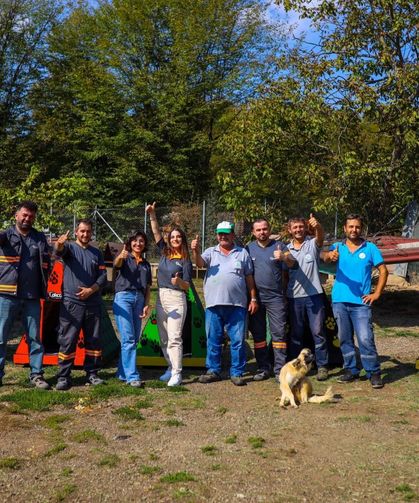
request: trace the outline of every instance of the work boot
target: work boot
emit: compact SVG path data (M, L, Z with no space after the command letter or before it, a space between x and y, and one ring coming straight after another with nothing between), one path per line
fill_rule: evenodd
M205 384L214 382L222 380L219 374L209 371L205 372L207 373L201 375L198 380L199 382L200 383Z
M352 382L358 379L359 378L359 374L353 374L349 369L345 369L344 374L337 378L337 382L339 383L343 383L344 384Z
M66 391L70 389L71 387L71 383L70 379L64 378L60 377L62 378L58 378L57 385L56 383L55 389L59 391Z
M258 370L254 376L253 375L253 380L256 381L261 381L269 379L270 375L270 372L266 370Z
M325 367L319 367L318 370L316 377L317 381L324 381L328 379L328 369Z
M86 384L95 386L104 384L105 381L99 377L96 373L91 373L87 376L87 380Z
M371 384L374 389L378 389L383 388L384 384L382 380L380 372L376 372L371 374L370 379Z
M30 377L30 381L31 385L39 389L48 390L52 387L45 381L45 380L41 374L37 374Z
M230 381L236 386L244 386L247 384L243 377L241 376L231 376Z

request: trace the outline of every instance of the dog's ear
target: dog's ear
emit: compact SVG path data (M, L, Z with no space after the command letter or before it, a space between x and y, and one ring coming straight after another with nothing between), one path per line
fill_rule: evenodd
M301 366L301 360L298 358L297 358L293 361L292 365L297 369L299 369Z

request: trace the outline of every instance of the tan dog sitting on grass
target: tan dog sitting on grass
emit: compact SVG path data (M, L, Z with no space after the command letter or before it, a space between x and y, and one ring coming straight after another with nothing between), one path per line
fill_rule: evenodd
M334 395L330 386L324 395L313 395L313 390L312 385L309 379L306 375L311 369L314 356L310 350L306 348L302 350L297 358L285 364L282 368L279 375L281 395L280 407L284 407L289 403L293 407L298 408L297 402L301 404L309 402L312 403L321 403L329 401L333 401Z

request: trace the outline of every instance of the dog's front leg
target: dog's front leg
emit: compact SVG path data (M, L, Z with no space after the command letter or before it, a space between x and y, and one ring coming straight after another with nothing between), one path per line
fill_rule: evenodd
M280 389L282 394L281 399L280 406L283 407L285 406L285 401L287 398L289 402L291 406L295 408L299 408L295 401L294 395L291 389L286 380L283 382L281 382Z

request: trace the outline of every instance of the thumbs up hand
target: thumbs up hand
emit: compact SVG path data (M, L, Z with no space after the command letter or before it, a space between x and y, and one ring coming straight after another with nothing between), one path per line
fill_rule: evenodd
M339 252L337 248L329 252L329 260L333 262L337 262L339 258Z
M122 250L119 255L118 258L125 260L128 258L129 253L127 249L126 245L124 245Z
M277 248L274 252L274 258L277 260L284 260L284 254L281 250L281 248L279 244L278 243Z
M199 235L196 235L195 239L192 240L191 245L191 249L196 252L199 251L200 245L199 239Z
M155 214L156 203L155 200L152 204L148 204L146 207L146 213L151 214L149 215Z
M313 213L310 213L310 217L307 222L310 229L311 227L313 230L317 229L320 225L318 221L314 216Z
M171 282L173 286L179 286L180 288L180 283L182 280L179 272L178 272L174 275L175 276L171 278Z

